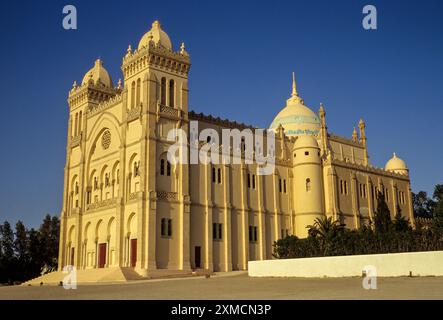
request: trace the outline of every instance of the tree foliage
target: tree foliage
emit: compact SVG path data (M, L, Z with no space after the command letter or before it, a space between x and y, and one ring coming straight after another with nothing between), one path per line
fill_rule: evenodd
M313 225L308 226L308 238L300 239L294 236L289 236L274 243L273 248L273 255L277 258L296 258L328 256L387 253L443 250L443 185L437 185L432 199L428 199L425 192L420 192L414 195L414 207L416 216L425 217L432 217L430 225L426 227L417 226L414 230L409 222L401 213L400 207L397 205L397 214L392 218L390 210L385 201L383 194L378 193L376 210L373 221L356 230L347 229L343 225L329 217L315 220Z
M18 221L15 226L15 233L12 229L8 221L0 225L0 283L7 283L11 284L28 280L38 276L44 271L54 270L57 266L59 234L59 217L47 215L40 226L39 230L31 229L28 230L22 222Z

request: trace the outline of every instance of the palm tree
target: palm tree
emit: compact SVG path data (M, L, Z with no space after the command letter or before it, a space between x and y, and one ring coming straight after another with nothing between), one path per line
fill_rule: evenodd
M340 223L337 219L334 221L332 217L324 217L320 218L316 218L314 224L307 226L309 236L315 238L319 241L321 251L323 252L323 255L327 255L329 249L332 243L337 236L345 229L345 225Z

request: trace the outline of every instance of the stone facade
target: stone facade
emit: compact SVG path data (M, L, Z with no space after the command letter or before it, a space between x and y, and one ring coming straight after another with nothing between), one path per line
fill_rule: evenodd
M255 164L171 164L167 161L167 150L174 142L168 141L167 134L171 129L180 128L189 135L190 120L198 121L199 131L210 128L221 134L221 129L257 130L250 126L188 111L188 75L190 68L190 58L183 43L178 51L174 51L170 39L156 20L142 39L136 51L129 47L122 64L123 81L115 87L101 60L97 60L80 85L75 83L68 96L69 113L60 243L59 266L73 265L80 270L99 268L128 267L145 276L158 269L179 270L204 269L212 271L246 270L249 260L272 259L272 242L289 234L306 237L306 226L313 223L316 217L332 216L352 228L358 228L372 218L375 210L377 190L383 193L393 216L399 210L413 222L409 174L404 162L395 156L384 169L373 167L369 161L364 121L360 121L358 134L355 128L352 138L339 137L328 133L324 107L316 114L306 107L297 92L294 78L292 95L283 113L271 125L276 137L275 151L276 161L274 174L258 176Z

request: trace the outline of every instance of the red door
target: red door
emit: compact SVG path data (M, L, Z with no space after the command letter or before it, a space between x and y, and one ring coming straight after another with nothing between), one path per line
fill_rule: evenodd
M98 266L99 268L103 268L105 267L106 259L106 243L101 243L103 244L99 244L99 257Z
M70 265L74 266L74 261L75 249L73 248L71 248L71 254L70 261Z
M131 239L131 267L135 267L136 266L137 256L137 239Z

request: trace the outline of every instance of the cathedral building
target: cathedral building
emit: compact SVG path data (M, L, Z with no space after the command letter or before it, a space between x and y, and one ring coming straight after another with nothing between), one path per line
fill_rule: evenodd
M168 131L178 127L190 135L190 121L198 121L198 130L210 129L221 134L222 129L255 130L259 128L194 112L188 109L190 58L183 43L176 52L171 41L157 20L141 39L137 48L128 48L121 65L123 80L114 85L101 60L97 60L78 85L75 81L68 97L69 111L60 240L59 269L71 264L79 270L129 269L146 278L162 270L184 272L199 269L214 271L247 270L248 260L272 259L272 244L286 235L307 236L306 226L314 223L316 217L332 217L352 228L359 228L373 218L379 193L384 197L393 216L400 212L414 224L409 174L406 164L394 154L383 169L371 165L368 153L365 123L362 119L349 138L335 135L328 131L324 106L320 105L318 114L307 107L300 96L294 78L291 92L284 108L277 114L269 128L275 132L275 168L270 175L258 175L256 165L243 161L239 164L203 164L169 163L167 155L168 149L174 142L167 139ZM199 144L212 143L209 139Z

